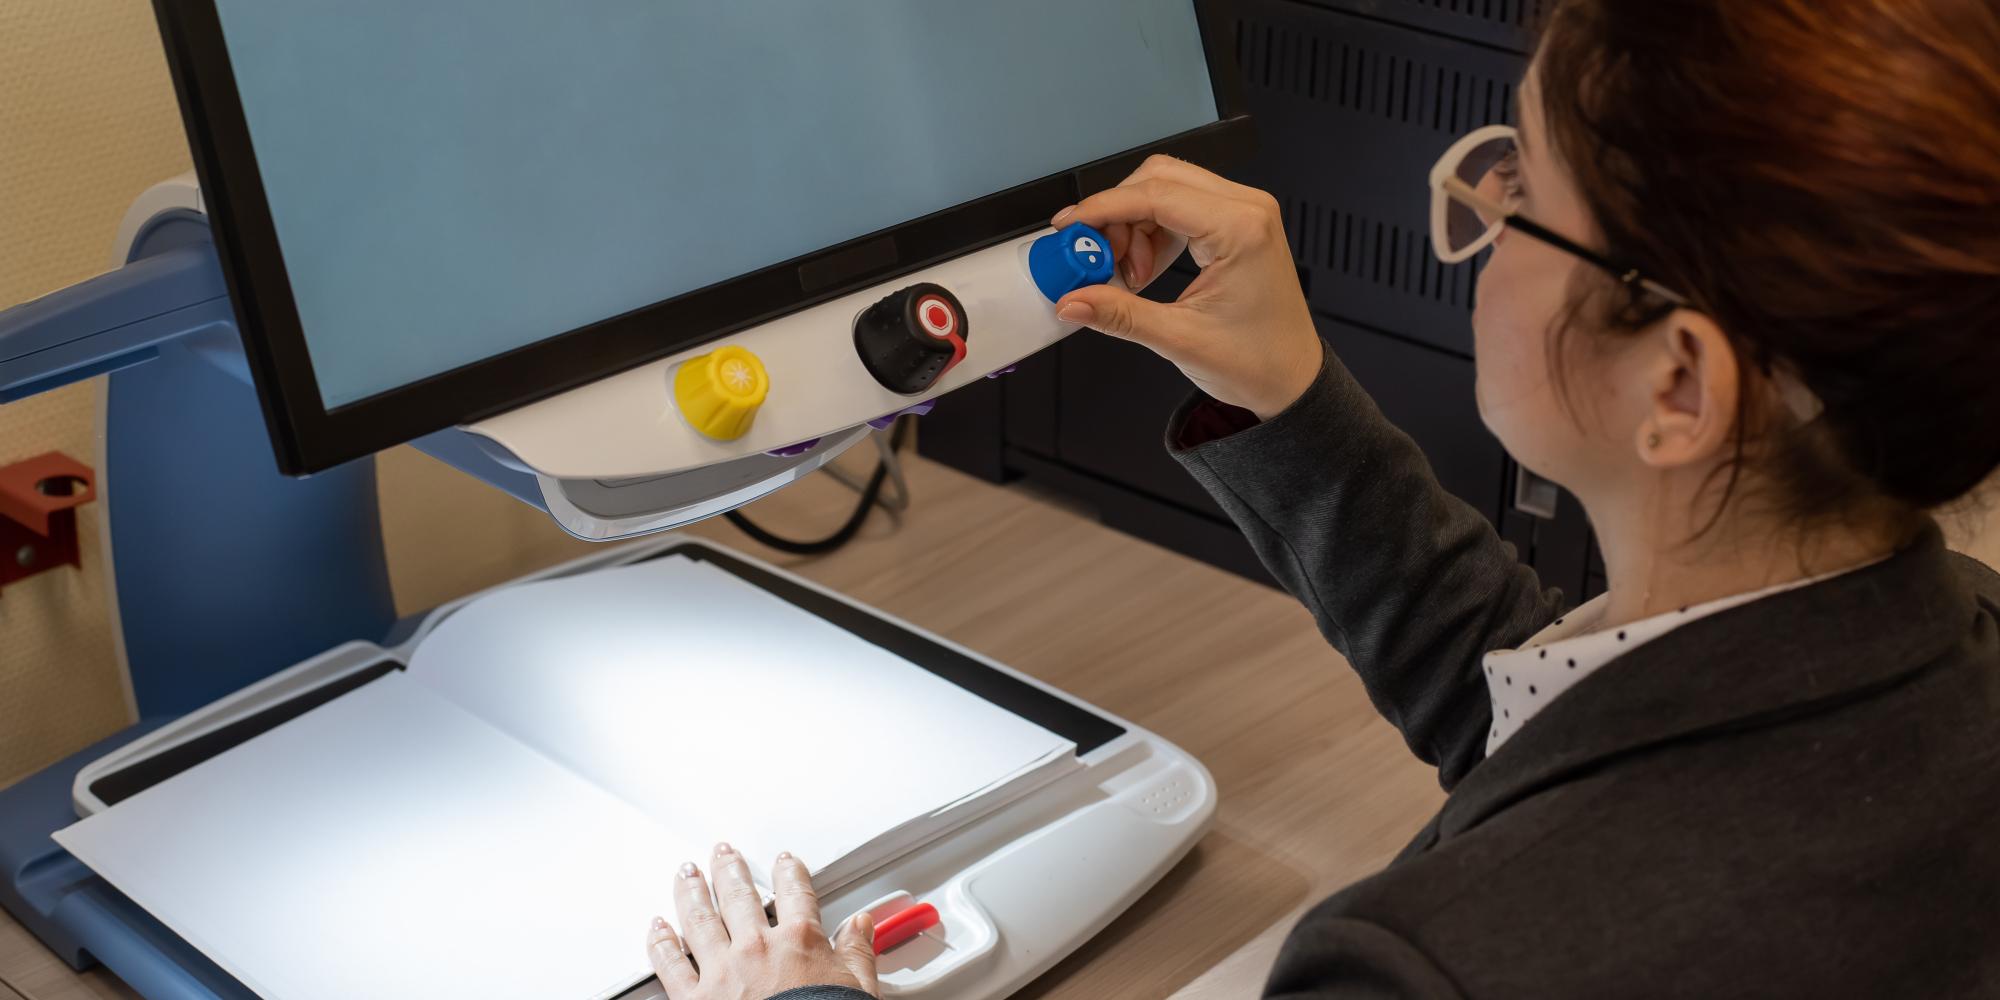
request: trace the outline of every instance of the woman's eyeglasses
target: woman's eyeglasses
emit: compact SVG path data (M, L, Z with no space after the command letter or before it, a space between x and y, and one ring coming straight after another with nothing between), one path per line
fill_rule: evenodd
M1492 244L1503 231L1513 229L1572 255L1609 274L1627 286L1638 288L1673 306L1688 308L1690 300L1638 272L1519 215L1521 196L1516 128L1506 124L1479 128L1452 145L1429 175L1432 192L1432 241L1438 258L1446 263L1461 263ZM1791 368L1774 366L1768 359L1758 366L1775 380L1785 406L1803 423L1823 413L1823 404Z
M1687 298L1666 288L1631 267L1620 264L1518 214L1521 197L1517 129L1508 125L1491 125L1468 134L1448 149L1432 170L1429 181L1432 192L1431 230L1434 250L1443 263L1456 263L1469 259L1493 243L1503 231L1513 229L1574 256L1606 272L1628 286L1637 287L1675 306L1689 306Z

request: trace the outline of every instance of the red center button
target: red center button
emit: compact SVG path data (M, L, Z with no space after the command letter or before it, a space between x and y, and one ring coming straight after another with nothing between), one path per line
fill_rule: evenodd
M943 299L931 295L919 303L919 313L927 332L941 339L948 338L956 331L957 323L955 314Z

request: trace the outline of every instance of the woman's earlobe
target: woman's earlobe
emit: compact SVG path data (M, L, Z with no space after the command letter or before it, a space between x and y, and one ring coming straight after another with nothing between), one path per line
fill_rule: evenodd
M1684 448L1677 446L1669 446L1669 436L1656 418L1645 421L1636 431L1635 441L1638 458L1643 464L1657 468L1665 468L1685 462ZM1676 438L1677 443L1683 443L1687 440L1684 434Z
M1724 332L1706 315L1682 310L1667 319L1662 332L1664 340L1650 416L1641 424L1636 442L1641 460L1650 466L1663 467L1703 461L1726 446L1736 417L1739 370L1731 343Z

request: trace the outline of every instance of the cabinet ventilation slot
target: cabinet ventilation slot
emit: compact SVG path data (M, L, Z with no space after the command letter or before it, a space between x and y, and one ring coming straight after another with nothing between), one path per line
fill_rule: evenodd
M1245 18L1235 22L1235 41L1238 63L1246 86L1287 93L1377 117L1455 135L1488 123L1512 120L1513 82L1438 66L1407 57Z
M1454 307L1471 308L1482 256L1472 267L1446 265L1437 260L1428 235L1301 199L1286 197L1283 204L1294 263L1301 268L1321 270Z
M1395 0L1401 6L1428 9L1506 25L1527 28L1539 25L1547 4L1546 0Z

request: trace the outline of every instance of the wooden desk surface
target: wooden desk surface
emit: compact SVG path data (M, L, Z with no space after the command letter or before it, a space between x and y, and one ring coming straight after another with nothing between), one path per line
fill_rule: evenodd
M774 555L718 520L691 532L760 556L1039 677L1164 735L1206 762L1221 790L1217 822L1188 858L1107 930L1018 995L1027 998L1255 997L1285 931L1303 908L1383 865L1443 801L1432 772L1411 757L1396 733L1377 716L1341 658L1326 646L1306 613L1286 595L1133 539L1019 490L995 487L911 457L914 505L897 526L879 513L854 545L817 561ZM100 969L78 977L0 911L0 1000L76 1000L137 995ZM751 508L766 528L796 536L817 535L839 522L853 495L826 477L814 477Z

